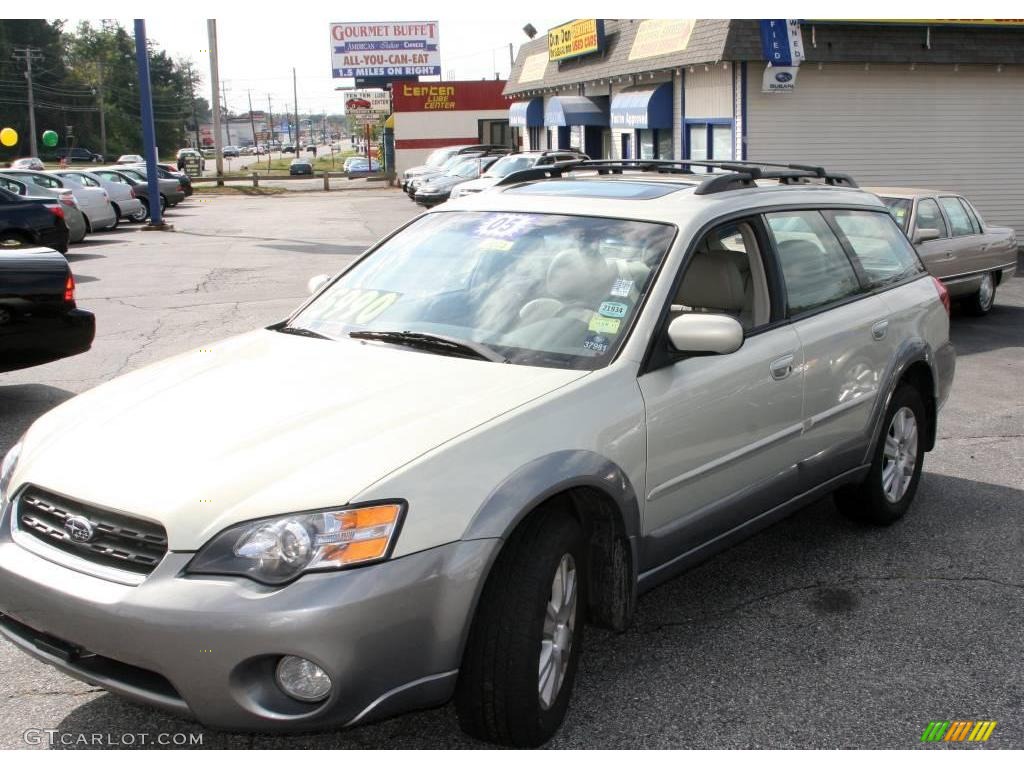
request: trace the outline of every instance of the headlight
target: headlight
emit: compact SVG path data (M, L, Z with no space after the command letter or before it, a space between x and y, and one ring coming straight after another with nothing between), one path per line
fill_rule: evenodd
M404 505L400 503L385 503L352 508L330 509L252 521L224 530L205 545L187 567L188 573L240 575L268 584L283 584L308 571L334 570L386 559L389 555L403 515Z
M20 439L8 452L0 465L0 511L2 511L8 502L8 495L10 483L22 449L23 439Z

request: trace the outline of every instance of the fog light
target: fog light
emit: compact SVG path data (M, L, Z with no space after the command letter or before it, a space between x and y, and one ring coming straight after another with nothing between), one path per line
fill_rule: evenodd
M316 702L325 699L330 692L332 684L330 678L324 670L310 660L295 656L284 656L278 663L276 671L276 680L281 689L288 695L299 700L309 702Z

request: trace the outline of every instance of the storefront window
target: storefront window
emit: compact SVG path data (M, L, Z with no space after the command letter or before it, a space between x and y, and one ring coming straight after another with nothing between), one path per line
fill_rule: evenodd
M657 157L661 159L674 159L673 139L671 130L656 130L657 138Z
M637 135L638 139L639 159L655 159L656 155L655 130L638 130Z
M712 158L721 159L733 159L732 142L732 129L731 125L712 125L713 151Z
M689 158L697 160L704 160L709 158L708 153L708 133L706 124L696 124L688 126L688 146L689 150L688 154Z
M632 149L631 144L632 136L628 133L623 133L621 136L621 159L632 159Z

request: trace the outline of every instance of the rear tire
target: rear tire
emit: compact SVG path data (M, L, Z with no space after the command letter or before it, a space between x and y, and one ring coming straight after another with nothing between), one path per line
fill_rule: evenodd
M128 217L129 221L136 223L143 223L149 216L149 208L148 203L144 200L140 200L141 204L141 208Z
M965 309L970 315L978 317L987 315L991 310L994 304L996 289L996 284L995 277L992 273L988 273L983 278L983 282L976 293L965 299L964 304Z
M121 214L120 209L117 205L112 203L112 207L115 215L114 223L106 228L107 231L112 231L117 229L121 218Z
M539 508L513 533L496 560L482 593L468 639L454 701L462 730L473 737L507 746L536 747L552 737L563 721L571 695L582 643L586 601L586 550L583 533L577 521L565 510L553 506Z
M921 476L927 430L931 428L922 396L916 388L908 384L900 384L894 394L885 415L882 429L872 455L872 462L868 475L859 485L842 488L835 492L834 501L843 514L858 521L879 525L889 525L902 518L913 501Z

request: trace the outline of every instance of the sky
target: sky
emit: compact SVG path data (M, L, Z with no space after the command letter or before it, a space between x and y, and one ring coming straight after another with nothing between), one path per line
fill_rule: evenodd
M442 70L445 79L492 79L497 71L505 79L510 71L509 43L514 43L514 51L529 39L521 29L529 21L541 33L565 20L523 16L500 19L469 18L444 14L412 16L389 13L382 17L341 11L332 14L328 8L300 14L287 20L261 18L259 13L217 13L217 33L220 77L225 86L227 104L233 112L247 111L250 92L254 110L268 109L268 95L276 113L293 104L292 67L296 70L299 111L342 113L343 94L334 91L337 86L353 87L353 81L334 79L331 74L329 26L331 22L373 21L438 21ZM199 13L147 18L147 37L174 57L191 58L204 80L200 95L211 101L206 15ZM112 16L130 32L133 28L133 18ZM66 16L66 28L73 29L83 17ZM98 26L100 17L87 19Z

